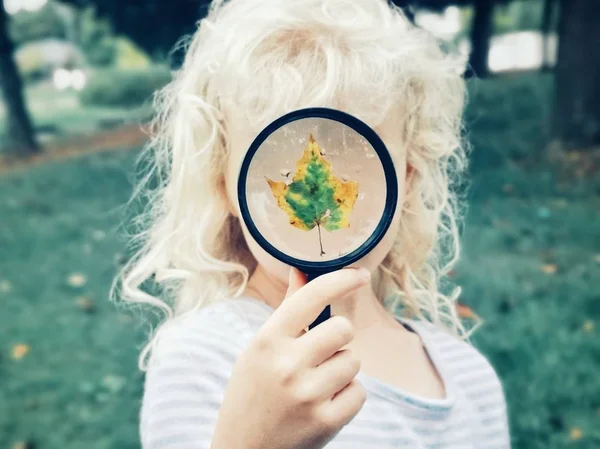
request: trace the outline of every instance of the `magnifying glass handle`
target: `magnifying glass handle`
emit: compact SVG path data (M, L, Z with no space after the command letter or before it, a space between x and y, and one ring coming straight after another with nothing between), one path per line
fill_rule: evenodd
M319 324L325 321L331 317L331 309L329 305L325 307L325 308L315 320L309 327L309 330L313 328ZM307 273L307 281L309 282L324 273Z
M325 308L320 314L314 322L309 326L309 330L313 328L319 324L325 321L331 317L330 307L329 305L325 307Z

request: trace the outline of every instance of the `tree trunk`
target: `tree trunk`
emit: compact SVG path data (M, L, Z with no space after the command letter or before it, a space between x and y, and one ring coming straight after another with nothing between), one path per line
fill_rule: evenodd
M600 145L600 50L600 26L597 21L600 14L600 2L596 0L561 0L561 15L559 27L559 38L558 61L556 69L556 97L553 129L556 137L564 149L583 149Z
M493 24L494 0L479 0L474 2L475 11L473 21L471 33L471 44L472 48L469 60L469 68L467 71L467 76L472 76L485 77L488 73L488 57L491 37L493 30Z
M3 0L0 0L0 88L5 104L9 137L12 151L19 155L27 155L39 151L39 147L35 139L31 122L24 102L23 89L21 78L15 63L13 56L13 46L8 34L7 25L8 18L4 8Z
M550 37L552 30L552 20L554 16L555 7L557 3L556 0L544 0L544 5L542 19L542 25L541 30L543 42L542 70L546 70L550 69L550 60L549 55L550 51L549 44Z

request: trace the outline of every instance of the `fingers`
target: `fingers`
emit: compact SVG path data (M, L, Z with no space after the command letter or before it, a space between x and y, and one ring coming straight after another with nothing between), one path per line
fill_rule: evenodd
M317 366L331 357L338 351L353 340L354 336L354 329L352 324L346 317L340 316L334 316L300 337L297 342L310 366Z
M292 295L307 283L306 275L295 268L290 267L289 279L288 284L288 289L286 294L286 298Z
M348 268L323 275L305 285L288 297L275 311L269 320L269 324L274 327L276 332L287 335L294 336L300 335L300 331L308 327L318 316L326 306L364 285L370 281L370 272L365 269Z
M331 425L338 427L342 427L349 423L360 410L366 401L367 398L365 389L362 386L356 379L354 379L335 395L331 401L326 401L322 406L321 415L323 420Z
M360 370L360 361L354 356L350 350L343 350L338 352L318 366L309 371L306 377L306 384L312 391L315 400L330 400L347 385L351 382Z
M285 298L287 298L291 296L297 291L304 286L307 282L307 278L306 274L305 274L293 267L290 267L290 270L288 284L288 289ZM307 333L306 330L302 329L297 336Z

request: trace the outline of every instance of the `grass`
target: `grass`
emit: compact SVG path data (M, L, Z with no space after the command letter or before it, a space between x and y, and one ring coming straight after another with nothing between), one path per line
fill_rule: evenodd
M472 185L463 243L463 258L454 276L463 287L463 298L486 322L473 341L488 356L502 377L509 404L514 449L590 449L600 447L600 338L600 297L594 288L600 273L600 179L566 176L544 160L552 79L538 76L475 82L471 87L471 103L467 116L473 146ZM17 441L34 441L39 448L138 448L137 416L143 380L136 367L136 358L147 329L119 312L106 299L110 283L122 256L123 246L118 237L119 209L131 192L130 173L135 152L112 152L52 163L0 177L0 299L4 312L0 318L0 446L7 447ZM17 344L29 345L29 352L17 361L11 353Z
M129 316L117 313L113 305L107 301L108 288L120 261L122 246L116 227L120 219L119 207L127 200L130 190L129 176L134 152L114 152L40 166L29 172L3 176L0 180L0 271L2 314L0 332L2 358L0 362L0 446L9 448L16 441L33 441L41 448L138 448L136 424L142 377L136 367L137 352L143 340L142 330ZM29 353L20 360L13 360L11 352L17 344L29 345ZM78 286L84 280L73 276L79 273L85 278L85 285ZM93 305L96 311L86 312Z
M600 323L600 298L595 287L600 270L600 179L566 176L560 169L545 162L544 148L548 133L547 118L550 111L551 77L545 76L478 82L468 116L474 146L473 161L473 182L466 229L463 235L464 254L457 272L457 281L464 286L462 298L484 318L485 324L474 340L499 371L508 398L514 447L523 449L600 448L600 381L597 376L600 366L600 340L598 334Z

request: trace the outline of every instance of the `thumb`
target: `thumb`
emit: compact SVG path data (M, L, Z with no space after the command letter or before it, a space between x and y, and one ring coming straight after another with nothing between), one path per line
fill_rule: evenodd
M288 289L286 293L286 299L293 294L303 286L307 283L306 275L301 272L294 267L290 267L289 279L288 284Z

